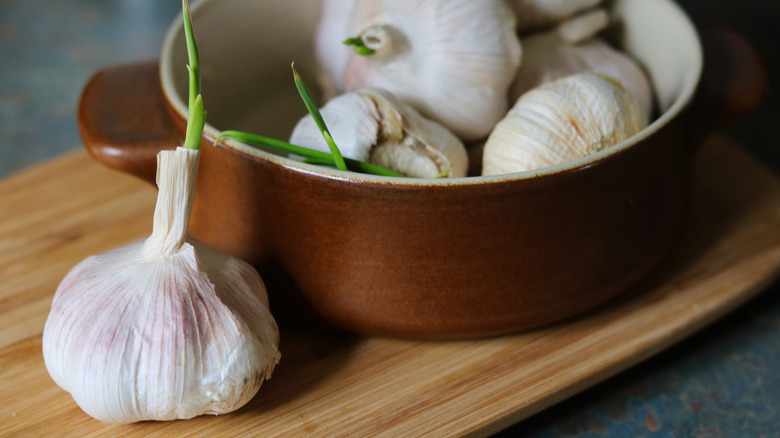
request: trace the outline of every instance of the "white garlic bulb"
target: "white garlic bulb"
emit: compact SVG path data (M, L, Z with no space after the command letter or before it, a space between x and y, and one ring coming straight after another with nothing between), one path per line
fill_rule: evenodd
M507 0L514 12L516 19L516 27L518 31L522 33L552 26L569 18L581 12L594 7L600 4L602 0Z
M456 136L440 125L423 117L411 107L400 102L389 92L378 89L363 89L358 91L340 95L328 102L320 111L333 139L344 157L372 163L411 177L432 178L445 174L450 177L466 176L468 158L464 145ZM297 123L290 137L290 143L322 151L329 152L329 148L312 117L308 114Z
M532 170L564 163L589 155L628 139L648 125L648 117L632 95L617 81L605 75L588 72L574 75L545 84L523 95L503 120L499 122L487 140L483 155L483 175L494 175Z
M43 355L47 369L56 383L71 394L79 406L91 416L105 422L124 423L146 420L186 419L203 414L221 414L237 409L249 401L272 372L278 360L278 329L269 309L264 285L256 271L245 262L218 252L193 238L187 231L199 154L197 150L179 148L175 151L162 151L158 156L158 196L154 219L154 231L149 238L85 259L70 271L57 289L43 335Z
M594 35L607 25L608 18L604 10L597 10L563 23L552 31L528 36L522 39L524 50L524 64L519 70L510 90L510 100L515 101L526 92L542 84L567 76L582 72L591 71L605 74L618 80L634 95L645 112L651 115L653 106L653 95L649 80L640 66L626 54L613 48L602 39Z
M384 88L428 118L441 123L465 141L485 137L508 108L506 93L521 59L521 47L514 30L514 18L503 0L324 0L323 14L316 33L316 51L319 62L337 89L348 92L368 87ZM342 42L349 38L359 38L374 54L361 56Z

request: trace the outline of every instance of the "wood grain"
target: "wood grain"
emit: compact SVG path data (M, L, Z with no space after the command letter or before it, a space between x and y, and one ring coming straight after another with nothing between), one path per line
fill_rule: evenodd
M729 141L716 138L704 147L696 168L696 194L689 228L684 240L645 281L598 311L556 325L511 336L466 341L420 342L314 331L298 326L282 325L282 360L274 375L247 406L231 414L183 421L112 425L90 419L48 376L41 355L41 335L54 289L68 269L87 256L146 236L150 232L155 190L147 184L100 167L79 151L0 181L0 329L0 436L117 436L138 437L239 435L264 436L485 436L533 414L639 362L710 323L760 292L780 271L780 181Z

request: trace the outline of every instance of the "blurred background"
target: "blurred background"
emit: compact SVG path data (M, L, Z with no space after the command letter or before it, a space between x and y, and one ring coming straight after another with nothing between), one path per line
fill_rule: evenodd
M780 437L780 351L780 288L776 282L757 299L707 329L646 362L499 434L504 437L519 436L548 437L637 436ZM76 109L81 89L95 70L120 63L156 58L169 23L181 13L179 0L0 0L0 179L35 163L82 147L76 123ZM780 2L773 0L676 0L700 26L725 26L739 31L762 53L768 68L771 85L780 83ZM760 110L722 130L758 159L780 175L780 141L775 130L780 119L780 101L774 91Z

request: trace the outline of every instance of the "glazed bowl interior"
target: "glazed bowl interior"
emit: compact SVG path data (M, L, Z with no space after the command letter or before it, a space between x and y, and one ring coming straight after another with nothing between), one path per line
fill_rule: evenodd
M293 62L311 88L317 83L317 68L313 48L314 32L319 15L320 2L289 0L282 2L250 0L203 0L193 7L193 21L200 52L203 97L208 112L206 135L214 138L221 130L239 130L287 140L294 125L306 112L294 86L290 66ZM226 146L306 172L316 172L339 179L356 179L384 184L477 184L525 179L590 165L622 150L651 135L679 113L693 98L702 70L702 53L696 30L681 9L670 0L618 0L612 3L613 21L608 35L612 42L637 59L647 72L655 93L658 116L644 131L620 144L585 158L544 169L504 175L431 180L390 178L346 172L305 164L231 141ZM186 118L187 84L187 59L182 22L179 18L171 26L164 40L160 63L161 82L167 101L182 118Z

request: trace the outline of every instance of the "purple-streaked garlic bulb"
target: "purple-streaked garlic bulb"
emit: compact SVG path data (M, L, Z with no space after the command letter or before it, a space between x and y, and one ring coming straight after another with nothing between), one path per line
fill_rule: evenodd
M48 371L57 384L70 393L78 405L89 415L104 422L125 423L149 420L187 419L204 414L221 414L235 410L247 403L270 375L279 359L279 331L269 309L265 287L257 272L247 263L219 252L193 238L187 231L200 150L179 148L159 153L157 181L159 188L152 235L148 238L83 260L68 273L57 289L43 333L43 356Z

